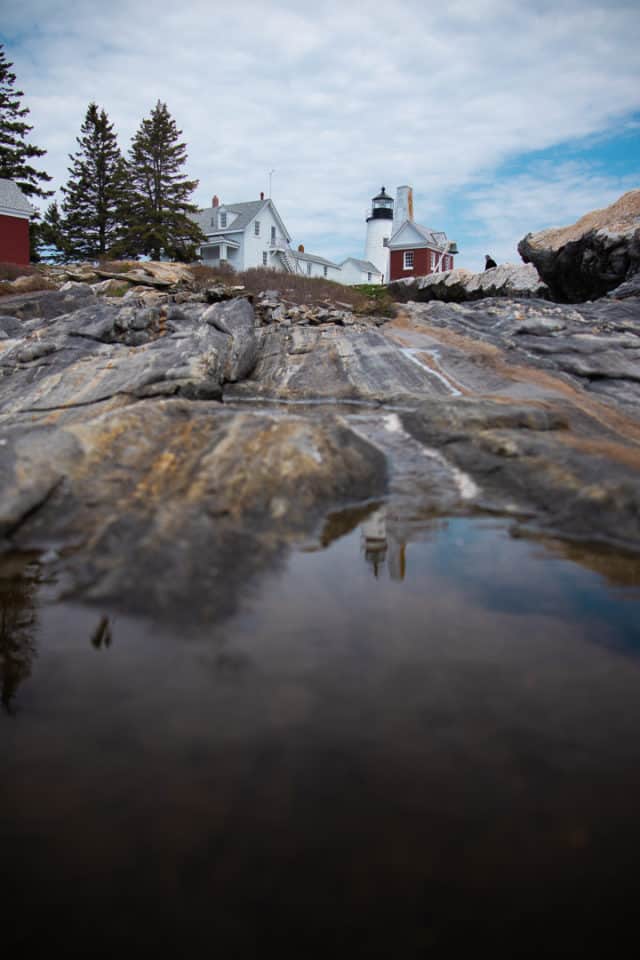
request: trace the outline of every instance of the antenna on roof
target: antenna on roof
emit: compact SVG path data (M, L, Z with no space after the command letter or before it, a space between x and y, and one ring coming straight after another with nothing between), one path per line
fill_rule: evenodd
M272 193L272 176L274 172L275 174L275 168L274 170L270 170L269 175L269 199L271 199Z

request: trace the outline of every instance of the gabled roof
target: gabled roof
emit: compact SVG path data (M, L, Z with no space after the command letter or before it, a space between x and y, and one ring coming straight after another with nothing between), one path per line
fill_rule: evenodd
M368 272L379 274L377 275L382 275L382 273L372 262L351 257L349 257L342 262L340 266L342 267L347 263L354 263L357 269L363 272L370 273Z
M34 208L29 202L23 192L13 180L5 179L0 178L0 212L10 215L12 214L32 217L36 212Z
M446 233L422 226L410 220L405 220L392 235L387 242L387 247L428 247L439 250L443 250L447 242L447 238ZM400 239L400 235L404 232L407 235L405 240ZM409 235L412 230L414 232L414 236Z
M297 259L310 262L317 263L321 265L331 267L336 269L340 269L339 265L319 256L298 251L291 251L291 255Z
M204 233L209 236L212 232L219 233L225 233L242 232L266 206L269 206L273 215L280 227L283 235L290 241L290 237L271 199L269 199L229 204L225 203L215 207L206 208L194 214L193 218ZM211 228L211 221L214 211L223 212L227 211L237 215L233 222L226 228Z

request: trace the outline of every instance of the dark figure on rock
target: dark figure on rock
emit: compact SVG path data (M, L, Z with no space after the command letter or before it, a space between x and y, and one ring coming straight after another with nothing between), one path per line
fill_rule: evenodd
M496 267L497 265L496 261L488 254L485 257L485 270L491 269Z

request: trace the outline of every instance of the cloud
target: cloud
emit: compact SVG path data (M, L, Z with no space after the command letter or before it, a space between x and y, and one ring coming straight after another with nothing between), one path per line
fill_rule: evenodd
M396 0L385 16L372 15L372 5L348 0L301 5L297 2L176 2L85 4L25 0L3 12L3 37L31 112L34 142L48 149L46 165L58 188L65 181L68 158L90 99L105 107L116 126L123 148L158 99L166 101L189 146L188 174L201 180L195 200L206 205L214 192L228 201L253 198L268 187L268 172L273 169L273 196L293 236L326 256L363 252L365 207L380 185L414 184L417 218L448 230L446 197L486 178L509 158L603 132L640 109L640 69L637 53L638 15L634 6L620 1L607 6L592 1L552 4L542 0L529 10L504 0L454 0L434 10L412 0ZM476 192L477 223L491 226ZM553 194L543 188L531 192L542 204L553 199ZM587 210L595 205L588 192L581 192ZM513 219L506 208L503 232Z
M499 183L484 183L472 187L465 193L464 228L468 240L458 265L480 270L484 263L484 254L490 252L498 262L521 262L516 245L528 232L571 224L588 211L608 206L627 190L638 186L637 178L612 178L583 162L568 162L559 164L540 162L529 171L502 178Z

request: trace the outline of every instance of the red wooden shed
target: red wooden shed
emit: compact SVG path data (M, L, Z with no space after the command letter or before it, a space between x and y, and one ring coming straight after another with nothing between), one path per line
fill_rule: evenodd
M6 262L19 265L28 265L30 261L29 222L35 211L23 193L14 181L0 178L0 262Z

